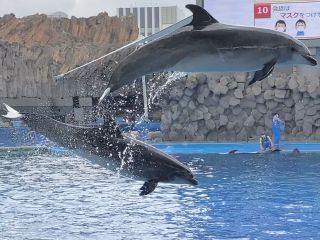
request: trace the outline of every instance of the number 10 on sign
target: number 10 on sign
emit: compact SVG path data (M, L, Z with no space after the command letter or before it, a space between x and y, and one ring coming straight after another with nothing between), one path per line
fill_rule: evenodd
M271 4L255 4L254 7L254 17L257 18L271 18Z

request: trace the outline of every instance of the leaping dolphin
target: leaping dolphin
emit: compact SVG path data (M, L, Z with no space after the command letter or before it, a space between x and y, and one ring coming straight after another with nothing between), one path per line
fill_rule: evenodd
M122 135L116 123L110 118L103 126L89 127L66 124L44 115L29 113L20 113L6 104L4 104L7 110L7 114L2 116L11 119L22 119L31 129L44 135L53 141L65 147L75 150L81 150L81 154L102 164L113 170L120 171L121 175L140 180L145 182L141 188L140 195L146 195L153 192L159 182L166 182L188 184L197 185L197 181L189 168L171 156L160 151L152 146L130 137Z
M103 95L103 97L142 76L150 73L168 71L195 72L255 72L254 76L249 85L257 81L261 81L271 74L275 65L282 66L296 64L317 65L317 61L312 57L307 47L300 41L287 34L272 30L260 28L228 25L220 23L214 18L204 9L196 5L189 4L185 7L192 11L193 15L193 19L191 23L170 34L149 43L139 48L128 56L117 65L110 79L109 84Z

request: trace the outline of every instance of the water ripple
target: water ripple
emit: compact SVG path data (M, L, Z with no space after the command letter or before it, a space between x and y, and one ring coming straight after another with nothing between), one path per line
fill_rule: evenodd
M195 173L200 183L197 187L186 185L160 184L154 193L144 197L138 196L142 183L118 176L112 172L83 158L72 156L65 157L46 154L21 154L0 155L0 239L171 239L298 239L319 238L320 213L319 172L320 168L319 155L308 155L293 159L286 155L268 156L263 157L252 155L235 156L221 155L177 155L179 159L188 165Z

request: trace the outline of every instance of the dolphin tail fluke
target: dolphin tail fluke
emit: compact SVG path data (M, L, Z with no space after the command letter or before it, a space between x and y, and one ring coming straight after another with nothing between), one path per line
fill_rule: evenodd
M111 90L111 88L107 88L103 93L99 100L99 104L104 100L106 96L108 96Z
M143 186L139 189L143 191L140 192L140 196L146 195L154 191L158 184L158 181L156 180L150 180L146 182L145 182Z
M21 118L24 116L21 114L16 110L11 107L5 103L3 103L7 111L7 114L5 115L1 115L4 117L10 119L16 119Z

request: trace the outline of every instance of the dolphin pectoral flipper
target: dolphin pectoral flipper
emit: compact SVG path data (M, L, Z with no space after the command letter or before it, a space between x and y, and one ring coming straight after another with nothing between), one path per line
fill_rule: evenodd
M157 180L154 179L150 180L144 183L144 185L139 189L143 191L140 192L140 196L146 195L154 191L158 184L158 180Z
M271 74L274 69L274 65L276 64L277 60L276 58L273 58L271 61L265 64L262 70L256 71L253 78L248 85L250 85L257 81L260 81L266 78Z

